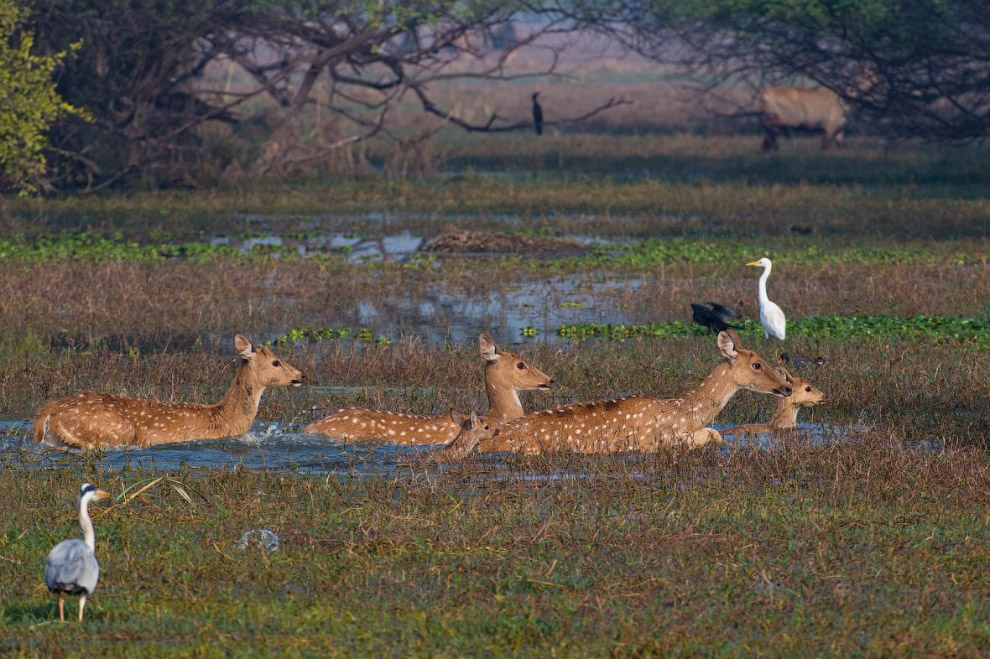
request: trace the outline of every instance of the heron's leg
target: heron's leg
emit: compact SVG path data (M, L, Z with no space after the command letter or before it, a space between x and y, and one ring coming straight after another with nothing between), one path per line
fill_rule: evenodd
M86 602L87 597L84 593L80 598L79 611L79 621L82 622L83 618L83 613Z
M63 595L59 594L58 600L58 604L60 620L64 622L64 602Z

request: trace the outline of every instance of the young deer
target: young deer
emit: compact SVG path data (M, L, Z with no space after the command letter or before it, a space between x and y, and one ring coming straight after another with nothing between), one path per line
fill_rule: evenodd
M304 427L303 433L324 435L349 442L373 440L383 440L402 445L425 445L446 444L459 435L463 418L455 413L435 417L410 415L362 409L350 408L340 410L329 416ZM518 394L520 390L549 389L552 379L541 371L509 352L501 350L486 330L479 337L480 354L485 360L485 386L490 406L484 420L494 427L523 416L524 412Z
M492 427L490 423L479 418L473 411L468 419L462 419L461 430L457 436L443 447L429 454L428 460L444 463L458 461L466 457L481 440L492 436Z
M128 444L146 446L200 439L212 439L239 436L247 432L256 416L261 396L267 386L300 386L305 378L300 371L286 363L266 347L253 345L248 337L239 333L234 336L234 344L241 360L231 387L221 402L214 405L191 403L167 403L85 390L73 396L48 403L39 412L34 423L34 441L91 448Z
M478 445L481 451L509 451L533 454L557 451L569 451L585 453L606 453L622 451L651 451L670 446L695 446L721 441L721 434L707 426L738 390L745 389L782 396L791 395L791 387L753 351L744 349L732 331L718 333L718 345L725 359L697 388L676 399L660 399L636 397L580 403L530 414L485 433L476 428L467 429L450 444L448 454L465 455Z
M762 433L794 429L798 413L801 408L817 406L825 401L825 394L802 378L791 376L784 368L777 368L785 380L792 388L792 394L777 400L776 407L768 424L746 424L727 429L722 432L735 434L748 433Z

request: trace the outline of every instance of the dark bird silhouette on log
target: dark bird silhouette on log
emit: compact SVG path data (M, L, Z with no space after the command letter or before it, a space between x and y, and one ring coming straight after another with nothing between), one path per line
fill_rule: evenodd
M532 109L534 129L537 135L542 135L543 129L543 110L537 99L540 93L537 92L532 94Z
M729 323L729 319L738 318L739 314L729 307L725 305L715 302L708 302L707 305L692 302L691 307L693 311L693 321L708 328L710 332L715 334L730 329L740 329L740 327Z

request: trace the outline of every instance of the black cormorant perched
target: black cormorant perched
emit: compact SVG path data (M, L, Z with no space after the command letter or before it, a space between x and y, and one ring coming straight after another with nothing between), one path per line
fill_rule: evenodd
M537 99L539 92L537 92L532 94L532 109L534 129L537 135L542 135L543 129L543 113L542 108Z
M727 306L714 302L709 302L710 307L702 304L692 303L691 307L693 311L693 321L708 328L711 333L718 333L730 329L740 329L740 327L733 325L728 322L729 319L738 317L738 313Z

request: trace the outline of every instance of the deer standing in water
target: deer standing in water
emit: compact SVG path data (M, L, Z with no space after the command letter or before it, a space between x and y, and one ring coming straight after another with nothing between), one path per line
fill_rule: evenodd
M254 345L247 336L238 333L234 337L235 348L240 357L240 363L231 387L221 402L213 405L190 403L169 403L90 391L51 402L42 407L34 422L34 441L58 445L91 448L121 445L147 446L201 439L213 439L240 436L247 432L255 419L262 393L269 386L300 386L306 377L300 371L283 361L267 347Z
M496 428L468 427L444 450L451 457L466 455L477 445L481 451L509 451L533 454L562 451L586 453L609 453L623 451L655 451L662 447L683 446L691 447L722 441L721 434L707 427L738 390L744 389L781 396L791 395L791 386L756 353L741 346L737 336L732 331L719 333L717 341L725 360L695 389L676 399L661 399L635 397L580 403L530 414Z
M792 376L782 368L778 368L787 383L791 385L792 390L791 394L777 400L775 409L769 422L765 424L746 424L723 430L725 434L761 433L790 430L795 427L798 413L801 408L812 407L825 402L825 394L802 378Z
M354 408L340 410L305 427L302 433L323 435L348 442L382 440L401 445L428 445L445 444L453 440L461 432L463 417L455 412L439 416L420 416ZM523 416L524 412L518 395L518 391L534 389L549 389L553 379L515 355L499 348L486 330L479 337L480 354L486 360L484 382L490 406L484 420L493 427Z

